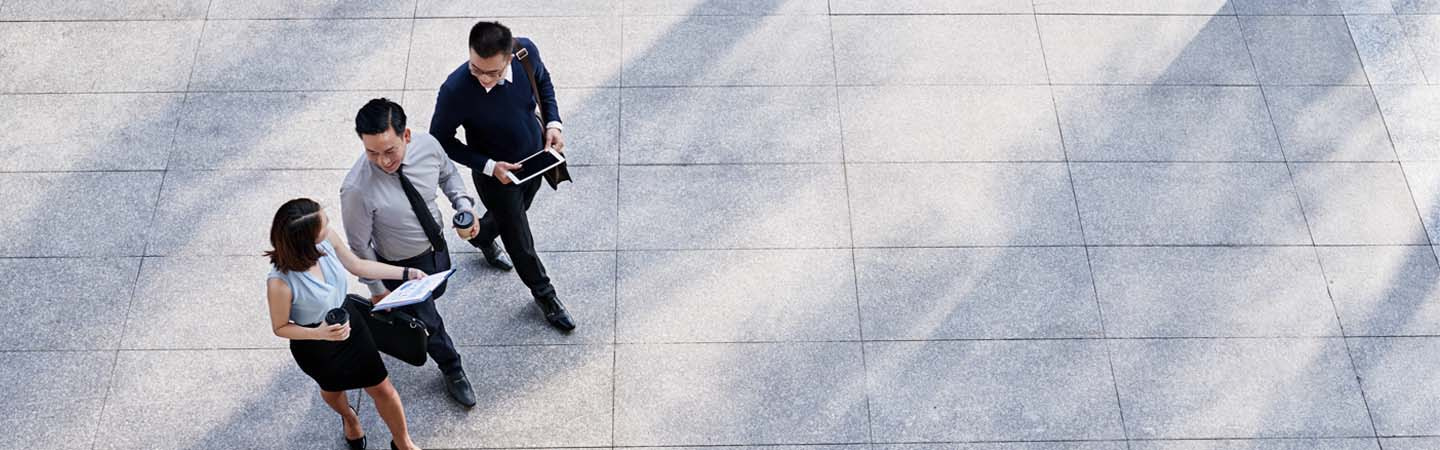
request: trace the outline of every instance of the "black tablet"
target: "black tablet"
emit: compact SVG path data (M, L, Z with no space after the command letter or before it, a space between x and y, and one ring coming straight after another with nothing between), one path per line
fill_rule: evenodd
M551 148L547 148L516 163L522 166L522 167L509 173L512 182L518 184L524 183L561 164L564 160L562 156Z

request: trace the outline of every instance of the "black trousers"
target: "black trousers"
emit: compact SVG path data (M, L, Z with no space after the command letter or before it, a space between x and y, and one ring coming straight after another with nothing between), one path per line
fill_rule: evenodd
M448 280L435 290L431 299L424 302L396 308L412 315L424 322L429 334L427 342L427 352L443 373L450 374L462 370L461 359L447 331L435 303L446 291ZM451 261L448 251L428 251L415 257L398 261L389 261L382 258L376 258L387 264L418 269L428 274L451 269ZM399 280L382 280L385 287L392 291L404 283Z
M528 218L528 210L542 185L543 177L537 177L521 185L503 184L493 177L471 172L481 201L488 211L480 218L478 235L471 242L486 246L498 236L512 260L515 270L535 298L542 298L555 295L555 290L535 250L534 241Z

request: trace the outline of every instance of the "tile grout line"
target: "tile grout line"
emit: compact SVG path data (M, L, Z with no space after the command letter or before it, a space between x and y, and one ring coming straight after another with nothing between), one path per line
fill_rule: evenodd
M409 66L412 57L414 44L415 31L418 20L415 18L418 13L419 0L415 0L415 5L412 11L411 22L411 27L408 42L407 51L400 89L400 99L402 106L406 100L408 89L408 80Z
M1266 110L1268 120L1285 164L1291 187L1295 194L1295 199L1305 225L1310 241L1312 252L1324 283L1330 304L1352 372L1356 387L1361 396L1373 438L1381 450L1383 448L1360 376L1358 367L1346 333L1345 327L1336 304L1320 252L1315 240L1313 228L1310 223L1293 168L1280 135L1268 97L1255 57L1249 46L1250 37L1246 34L1245 20L1237 20L1241 33L1242 41L1252 66ZM1349 29L1348 20L1342 19L1345 23L1346 32L1352 43L1352 48L1359 60L1358 46L1354 42L1354 38ZM1368 73L1364 73L1363 58L1361 62L1361 71L1369 84Z
M1308 17L1369 16L1430 16L1436 13L1416 12L1295 13L1291 14L1281 13L1246 14L1232 13L1103 11L1083 12L1060 12L1032 13L1036 15L1068 17ZM365 17L291 16L287 17L227 17L206 19L219 22L327 21L379 21L408 19L412 16L394 15L380 15ZM857 12L829 14L840 17L891 17L902 16L939 17L1005 17L1033 15L1028 12ZM174 22L199 19L178 17L174 18L52 18L29 19L0 19L0 24L9 23L119 23ZM638 14L629 16L649 18L696 17L746 18L763 17L818 17L826 14L815 13L749 14L704 13L700 14ZM510 15L484 16L493 19L520 19L525 20L548 19L609 19L617 16L588 14L528 15ZM425 20L453 20L474 19L480 17L471 15L432 15L420 16L416 14L415 18Z
M1418 201L1415 197L1410 181L1408 179L1408 174L1405 168L1405 163L1397 161L1403 180L1407 188L1407 192L1412 200L1412 205L1419 219L1419 223L1421 230L1427 241L1426 246L1434 247L1435 243L1430 237L1429 230L1426 226L1424 216L1419 212ZM1440 263L1440 254L1435 254L1434 250L1432 247L1432 255L1437 263ZM1406 245L1413 246L1418 244ZM1384 120L1382 114L1382 122Z
M1377 112L1386 131L1387 138L1398 166L1420 226L1422 233L1425 237L1428 244L1433 245L1429 230L1421 213L1407 174L1403 160L1400 156L1387 120L1378 99L1373 83L1365 66L1364 58L1359 58L1363 75L1366 79L1366 85L1371 95ZM1343 341L1350 360L1357 388L1361 395L1376 443L1380 450L1384 450L1384 442L1380 437L1373 412L1368 403L1368 395L1365 391L1363 380L1350 345L1348 334L1339 315L1338 306L1334 305L1334 297L1328 282L1329 277L1317 248L1316 253L1322 275L1326 281L1326 287L1327 293L1336 311L1336 319L1341 331L1341 335L1346 337ZM1360 53L1347 16L1342 16L1346 26L1346 30L1353 48L1358 56ZM1408 31L1403 23L1395 18L1396 23L1400 26L1402 35L1408 38ZM1440 263L1440 256L1431 246L1431 259ZM1420 66L1422 77L1428 84L1429 78ZM1402 42L1408 51L1409 43Z
M1317 245L1287 244L1087 244L983 245L900 245L855 246L856 249L871 250L996 250L1090 248L1133 249L1177 248L1188 249L1266 249L1289 248L1396 248L1412 247L1426 248L1431 245L1422 243L1418 244L1325 244ZM830 250L845 250L852 247L839 246L835 247L717 247L695 248L644 248L622 249L572 249L540 250L539 253L552 254L616 253L745 252L806 252ZM32 256L0 256L0 260L70 259L137 258L259 258L253 254L197 253L178 253L174 254L147 254ZM464 251L454 253L461 256L479 256L479 251Z
M865 446L864 442L776 443L748 443L739 441L726 443L679 445L643 445L606 447L602 446L556 446L534 447L451 447L431 448L435 450L545 450L549 449L588 450L608 448L619 449L640 449L675 450L687 448L704 449L762 448L781 447L814 448L845 446ZM962 440L940 441L909 441L879 442L874 445L887 445L904 446L917 445L990 444L1057 444L1114 443L1124 442L1117 439L1037 439L1031 440L1014 439L1010 440ZM1274 442L1320 440L1328 441L1366 439L1370 436L1325 436L1269 437L1242 436L1238 437L1199 437L1151 438L1137 439L1137 441L1162 443L1183 442L1252 441L1261 442ZM1435 435L1386 436L1404 438L1429 438L1440 437Z
M123 345L123 338L126 333L129 315L139 288L141 274L143 274L145 258L141 257L138 262L134 279L127 302L124 318L121 322L120 338L116 342L116 348L112 353L112 367L106 381L106 390L102 400L100 410L97 415L96 424L92 432L90 449L94 450L100 439L100 431L103 427L105 418L105 412L108 406L109 398L115 387L120 355Z
M1038 19L1039 14L1033 14L1032 17L1047 79L1047 89L1051 98L1057 134L1064 158L1064 163L1072 195L1072 202L1076 209L1077 223L1080 229L1086 264L1101 330L1101 342L1104 348L1115 396L1116 406L1122 428L1122 436L1127 450L1131 449L1131 440L1124 412L1123 399L1120 392L1118 378L1116 374L1113 353L1110 345L1103 307L1098 290L1098 286L1091 261L1090 248L1075 184L1072 166L1064 136L1063 126L1059 114L1058 102L1055 96L1053 82L1048 65L1048 60ZM1036 12L1034 1L1030 0L1032 13Z
M857 332L862 366L860 391L865 400L866 434L866 445L874 442L873 410L871 405L868 360L864 330L863 310L859 285L854 221L852 200L848 178L848 154L845 144L843 115L840 110L841 98L839 91L839 72L833 21L834 16L832 1L827 0L827 18L826 23L829 36L828 41L832 58L832 80L831 89L835 97L837 133L841 155L842 183L844 184L847 225L849 240L848 250L850 255L852 282L855 298Z
M1269 249L1300 248L1400 248L1410 247L1427 248L1430 244L1325 244L1319 245L1281 244L1088 244L984 245L902 245L880 246L855 246L854 249L869 250L1000 250L1090 248L1135 249L1175 248L1188 249ZM624 249L563 249L538 251L547 254L626 253L671 253L692 252L696 253L719 252L807 252L831 250L846 250L851 247L840 246L836 247L720 247L694 248L646 248ZM167 254L62 255L58 256L0 256L0 261L9 260L137 258L260 258L253 254L195 253ZM480 252L455 252L461 256L478 256Z
M160 171L162 178L156 196L155 204L150 221L151 227L147 229L146 238L140 255L148 255L151 242L150 235L159 216L164 190L178 138L180 126L185 117L184 111L188 104L190 92L196 68L199 64L199 56L203 45L205 33L208 27L210 9L214 6L212 0L207 5L206 17L202 22L202 26L196 41L196 46L192 58L191 66L181 100L180 107L180 114L177 114L174 127L171 134L171 140L166 149L165 164Z
M386 92L397 91L401 89L367 88L343 88L337 89L315 88L291 88L257 89L231 88L233 89L193 89L175 90L167 89L145 90L97 90L17 91L0 92L0 96L31 96L54 95L142 95L165 94L265 94L288 93L347 93L370 92ZM565 89L601 89L606 87L571 87Z
M929 161L795 162L726 162L704 163L631 163L624 164L584 163L571 164L570 167L591 168L725 168L745 167L749 168L825 166L837 167L843 165L856 166L940 166L1063 165L1067 163L1061 160L989 160L948 161ZM169 170L188 173L213 172L346 172L348 168L334 167L280 167L260 168L248 167L226 168L180 168L168 169L163 167L154 169L52 169L30 170L0 170L0 175L35 175L113 173L161 173ZM1153 160L1086 160L1069 162L1070 164L1089 165L1139 165L1166 166L1208 165L1232 167L1238 165L1281 165L1284 161L1248 160L1207 160L1175 161ZM1291 160L1292 164L1319 165L1379 165L1397 163L1393 160L1345 161ZM1413 160L1407 162L1431 162L1423 160ZM1316 244L1321 245L1344 245L1340 244Z
M617 249L611 250L603 250L614 254L616 261L615 272L616 284L614 288L616 292L615 297L612 298L612 302L616 304L617 308L613 312L612 320L616 321L614 325L618 327L618 302L619 261L621 250ZM850 223L851 227L850 231L851 237L851 244L848 248L851 250L852 262L852 275L856 270L856 266L854 266L855 251L854 238L853 217L848 211L849 206L848 189L848 182L847 184L847 216L851 219ZM613 363L615 357L612 352L612 428L611 432L612 436L612 446L613 448L615 443L614 438L615 429L614 428L615 424L614 405L615 401L614 390L615 386L614 384L615 370L616 368ZM617 175L616 186L617 220L617 224L615 233L616 237L616 242L619 242L619 225L618 214L620 198L620 183L619 178ZM1085 242L1084 236L1083 217L1080 226L1081 224L1082 243L1081 247L1085 249L1087 257L1087 268L1089 265L1089 249L1091 246ZM146 244L147 251L143 252L139 258L141 259L140 266L142 269L137 271L137 285L140 272L143 272L143 265L146 259L152 258L148 256L143 256L143 254L148 253L148 240ZM1072 199L1076 200L1077 214L1079 212L1078 197L1074 197L1074 185L1073 174L1070 179L1072 190ZM618 328L616 330L612 330L612 345L618 345ZM832 65L834 62L833 45L834 47L833 27L831 30L832 60ZM167 168L162 173L162 186L161 190L163 193L164 174L168 173L168 155L167 158ZM1055 107L1055 100L1053 90L1053 85L1047 85L1051 87L1052 107ZM1067 170L1067 173L1069 173L1071 161L1069 161L1068 156L1065 162ZM836 89L837 103L839 94L838 89L839 83L832 84ZM1094 273L1092 268L1091 273L1092 289L1094 289ZM1064 150L1063 130L1060 130L1062 138L1061 139L1062 150ZM412 22L412 29L411 44L413 49L413 39L414 25ZM133 300L134 291L138 289L139 286L132 286L132 298ZM1102 327L1102 333L1104 326L1103 310L1102 313L1101 319ZM1057 119L1057 127L1059 127L1059 122L1058 111L1056 111ZM1312 238L1312 243L1309 247L1315 248L1319 247L1313 244L1313 235ZM408 77L408 59L409 55L407 53L407 69L406 74ZM402 101L403 99L403 92L408 91L408 89L402 89ZM842 138L842 155L844 151L843 142L843 135ZM617 140L619 132L619 125L617 125ZM849 165L848 161L841 164L847 166ZM1126 439L1127 447L1129 444L1128 435ZM1037 20L1037 35L1038 33L1038 17ZM863 335L860 342L864 343ZM3 5L3 0L0 0L0 5ZM1112 377L1114 376L1112 362ZM858 305L858 291L857 293L857 307ZM1292 187L1294 182L1292 174ZM1289 162L1286 162L1288 170ZM1099 299L1097 293L1097 305ZM192 66L192 77L193 75L193 64ZM159 201L158 194L157 195L157 202ZM870 440L873 442L873 435ZM1272 127L1274 126L1272 117ZM1332 297L1332 307L1334 306ZM1253 58L1252 60L1252 66L1254 63ZM186 94L188 97L188 88ZM842 125L842 134L843 132L843 123ZM1392 142L1392 151L1394 150ZM1412 202L1414 201L1412 193ZM1371 86L1373 96L1373 85L1372 88ZM1048 75L1048 67L1047 69L1047 77ZM1268 100L1267 102L1267 110L1268 108ZM1403 172L1403 164L1401 167ZM336 169L340 171L344 169ZM862 346L862 354L863 352L863 344ZM622 42L622 49L623 47L623 40ZM1042 46L1042 53L1043 51L1043 44ZM177 127L179 122L177 120ZM1388 125L1387 127L1387 134L1388 132ZM1107 354L1108 352L1108 345L1107 347ZM863 334L863 329L861 331Z
M853 262L854 251L853 240L853 228L852 228L851 232L852 236L852 243L851 247L852 253L852 264ZM618 264L619 252L620 251L612 251L616 256L617 260L617 264ZM614 417L612 413L612 415L612 446L613 444L613 425ZM142 256L141 259L141 265L143 268L144 260L148 258ZM618 204L618 189L619 191L618 178L617 180L617 202ZM413 44L413 25L412 27L412 46ZM617 232L616 230L617 238L617 243L618 241L618 225L617 228ZM1088 245L1085 245L1086 250L1088 256ZM1052 92L1052 105L1054 101L1053 94L1053 90ZM618 281L618 265L616 275ZM1083 235L1083 222L1082 224L1082 237ZM1093 283L1093 271L1092 273L1092 285ZM1073 178L1072 181L1072 192L1073 190ZM833 35L832 37L832 46L833 44ZM1067 171L1068 169L1068 161L1067 163ZM137 278L139 274L137 270ZM132 290L136 288L132 286ZM853 265L852 267L852 271L854 269ZM613 402L613 397L612 395L612 404ZM832 36L833 34L833 29L832 31ZM847 207L848 205L848 200L847 202ZM1088 258L1087 260L1087 265L1088 263ZM132 299L133 297L133 292L132 294ZM618 317L618 312L616 314ZM618 209L618 205L617 204L617 209ZM853 227L853 222L852 221L852 225ZM838 93L837 91L837 95L838 97ZM1063 147L1063 143L1062 141L1062 145ZM843 148L842 146L842 150L843 152ZM408 75L408 70L407 73ZM1403 166L1402 169L1403 171ZM167 170L168 172L168 167ZM163 185L163 180L162 183ZM1077 207L1078 209L1078 204ZM148 247L148 242L147 245ZM612 368L613 370L613 365ZM613 384L612 387L613 389ZM1127 444L1128 446L1128 441Z
M1336 316L1336 322L1344 339L1342 340L1351 364L1357 389L1361 396L1376 443L1380 450L1384 450L1384 443L1380 436L1373 411L1368 402L1368 395L1365 390L1359 366L1355 359L1354 352L1350 345L1350 339L1344 325L1329 282L1329 276L1317 246L1315 250L1316 259L1327 291L1327 296L1330 300ZM1419 213L1419 209L1404 169L1404 164L1399 156L1390 130L1378 101L1373 85L1365 66L1364 58L1359 57L1360 53L1354 34L1351 30L1348 16L1342 15L1345 30L1361 67L1361 73L1365 78L1367 88L1371 94L1377 112L1386 131L1387 139L1391 146L1392 153L1395 157L1395 163L1400 170L1402 178L1412 202L1422 234L1425 235L1427 243L1433 244L1429 236L1429 232L1425 225L1423 216ZM1432 246L1430 254L1435 261L1440 262L1440 255L1437 255ZM1404 24L1400 24L1404 33ZM1262 86L1262 96L1264 91Z
M90 449L95 449L99 442L99 431L104 425L105 411L108 407L109 398L115 387L120 355L130 325L129 320L140 285L141 277L144 270L145 256L148 252L155 221L159 216L165 183L168 177L170 162L178 137L178 130L184 117L183 113L177 115L171 134L171 140L166 149L165 166L161 174L161 180L157 188L150 221L151 226L147 227L145 238L130 295L127 301L119 337L116 341L116 349L113 354L111 371L107 381L107 386L96 421L95 434L92 438ZM196 40L192 61L179 107L182 112L188 103L189 91L199 59L210 12L214 0L208 0L206 14Z
M418 12L419 0L414 0L415 4L410 18L412 23L408 42L407 51L402 77L402 82L399 89L400 95L400 104L405 106L408 90L405 88L408 83L409 64L410 64L413 51L414 39L414 32L417 20L414 18ZM365 403L365 399L369 398L368 394L362 389L357 389L355 395L354 405L358 416Z
M623 92L617 93L616 106L617 110L615 127L616 149L615 209L616 213L614 236L615 248L612 252L613 257L612 316L612 331L611 350L612 354L611 379L611 402L610 445L612 449L617 445L618 399L618 361L619 311L620 260L619 243L621 238L620 227L622 173L620 164L623 150L623 111L624 97ZM625 43L624 27L626 19L624 12L624 0L620 0L618 26L621 63L618 84L623 86Z
M1387 140L1391 146L1394 160L1400 171L1417 218L1428 245L1434 246L1435 242L1431 237L1424 216L1420 213L1419 203L1415 196L1405 168L1404 160L1399 156L1397 147L1383 110L1379 103L1377 94L1365 68L1364 58L1360 58L1360 63L1367 81L1366 85L1372 96L1372 100L1377 112L1386 131ZM1359 55L1358 45L1355 41L1355 35L1349 31L1351 27L1346 16L1345 21L1347 32L1351 39L1352 47ZM1440 264L1440 256L1432 249L1432 257ZM1408 34L1403 23L1396 22L1401 26L1401 34ZM1428 78L1421 67L1422 78L1429 82ZM1402 42L1406 47L1409 52L1408 44Z
M103 95L200 93L211 94L287 93L327 93L421 91L425 89L352 88L230 88L226 89L152 90L73 90L37 91L17 90L0 92L0 96L45 95ZM1044 87L1048 86L1075 87L1117 88L1123 87L1185 89L1204 88L1256 88L1259 84L1233 83L1010 83L939 83L899 82L895 83L835 83L842 87L919 88L932 87ZM769 84L698 84L678 85L658 84L620 85L573 85L557 86L556 90L638 90L687 89L784 88L805 87L820 88L831 87L832 83L773 83ZM1287 87L1362 87L1366 85L1357 83L1300 83L1283 85ZM1430 86L1435 84L1429 81L1416 83L1378 83L1387 86Z
M759 448L782 447L815 448L843 446L865 446L864 442L777 443L754 443L735 442L731 443L679 445L643 445L607 447L601 446L491 447L452 447L434 448L434 450L529 450L562 449L587 450L606 448L623 449L641 449L674 450L685 448L708 449L726 449L752 447ZM1321 436L1275 437L1233 436L1231 437L1196 437L1150 438L1136 439L1137 441L1162 443L1181 442L1253 441L1260 442L1274 442L1320 440L1330 441L1343 440L1368 439L1370 436ZM875 443L875 445L894 445L898 446L921 445L976 444L1021 444L1066 443L1076 444L1091 443L1118 443L1123 441L1116 439L1037 439L1031 440L1013 439L1011 440L962 440L940 441L900 441ZM1385 436L1389 438L1434 438L1440 435L1406 435L1404 436Z
M765 162L663 163L628 163L624 164L584 163L569 164L571 167L592 168L720 168L753 167L858 166L946 166L1015 165L1065 165L1065 160L979 160L957 161L934 160L930 161L789 162ZM1255 160L1200 160L1178 161L1152 160L1083 160L1069 162L1069 164L1091 165L1164 165L1175 166L1198 165L1232 166L1239 165L1281 165L1285 161ZM234 168L221 167L217 168L174 168L176 172L344 172L349 168L335 167L272 167L268 168L238 167ZM31 170L0 170L0 175L19 174L49 175L53 174L106 173L160 173L172 169L158 168L154 169L53 169ZM1291 160L1291 164L1322 165L1380 165L1398 162L1393 160L1346 161ZM1430 162L1421 160L1413 160L1409 162Z
M1306 341L1311 342L1340 341L1346 339L1388 339L1433 340L1440 338L1440 334L1426 335L1275 335L1221 336L1124 336L1098 337L1094 336L963 338L867 339L863 343L934 343L939 342L962 343L1000 342L1005 343L1050 342L1162 341ZM690 341L632 341L613 344L603 341L583 343L535 342L457 344L456 348L479 349L510 349L540 347L566 348L635 347L710 346L753 345L757 346L862 343L860 339L841 339L813 340L761 340L739 341L702 340ZM285 346L233 347L174 347L118 348L119 353L161 353L166 352L287 351ZM90 353L110 351L102 348L78 349L10 349L0 350L0 354L53 353Z
M399 89L400 95L399 104L404 105L406 101L408 90L406 87L408 83L409 64L410 64L413 51L414 39L414 33L417 21L415 17L418 11L419 0L415 0L415 5L412 10L412 14L410 17L411 25L404 67L402 74L402 82ZM362 408L368 395L363 389L356 390L354 405L357 411Z
M1424 65L1419 63L1419 58L1409 42L1412 37L1406 24L1399 19L1408 15L1394 14L1393 18L1400 29L1402 40L1400 43L1404 48L1416 61L1418 70L1419 70L1426 85L1431 85L1435 84L1430 75L1425 69ZM1367 85L1370 85L1369 81L1367 75ZM1347 26L1348 24L1348 16L1347 18ZM1353 34L1352 36L1352 44L1353 42ZM1373 84L1371 86L1373 91Z
M612 337L610 348L612 354L611 379L611 406L610 447L614 448L616 441L618 374L618 322L619 312L618 301L619 273L619 252L612 252L614 263L613 267L612 304ZM617 192L618 190L618 179L617 181Z

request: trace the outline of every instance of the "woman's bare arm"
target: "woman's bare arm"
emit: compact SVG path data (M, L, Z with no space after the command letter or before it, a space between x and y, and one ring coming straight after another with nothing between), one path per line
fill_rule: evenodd
M353 253L338 234L327 228L326 233L326 238L336 250L338 258L347 271L356 276L376 280L388 279L393 280L403 280L423 278L426 273L413 268L408 271L409 278L404 277L406 272L404 267L381 263L360 258Z
M273 333L277 336L288 339L297 340L309 340L322 339L322 328L308 328L297 325L289 321L289 318L293 296L292 292L287 283L282 280L272 278L267 281L267 293L270 317Z

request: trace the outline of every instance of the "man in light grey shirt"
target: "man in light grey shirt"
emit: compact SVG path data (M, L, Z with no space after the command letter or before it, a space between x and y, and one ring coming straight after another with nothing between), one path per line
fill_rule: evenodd
M443 191L456 211L474 213L474 199L466 194L463 179L436 139L425 133L412 133L405 125L406 117L400 105L383 98L370 101L357 113L356 130L365 146L364 155L355 162L341 187L342 218L349 247L361 258L412 267L431 273L451 269L451 260L443 234L445 224L435 203L437 189ZM429 335L426 348L444 375L447 392L454 400L466 407L475 406L474 394L462 367L460 359L434 302L444 294L446 287L443 283L426 302L399 308L425 322ZM371 291L373 302L381 299L402 283L390 280L380 281L361 278ZM473 226L461 233L474 235Z

